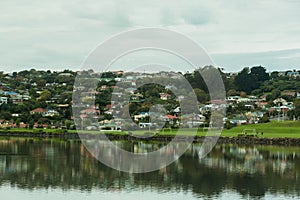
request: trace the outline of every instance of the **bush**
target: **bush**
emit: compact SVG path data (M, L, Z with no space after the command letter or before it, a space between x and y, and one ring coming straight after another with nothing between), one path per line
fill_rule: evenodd
M262 118L259 119L259 123L265 123L270 122L269 118L267 114L264 114Z
M138 130L138 126L134 124L126 123L122 126L122 130L125 131L131 131Z

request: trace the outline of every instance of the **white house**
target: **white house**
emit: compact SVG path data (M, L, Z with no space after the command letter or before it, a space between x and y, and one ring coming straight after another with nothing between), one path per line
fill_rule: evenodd
M0 105L4 104L3 103L7 104L8 102L8 97L0 97Z
M171 95L170 95L167 93L160 93L160 99L164 100L168 100L169 99Z

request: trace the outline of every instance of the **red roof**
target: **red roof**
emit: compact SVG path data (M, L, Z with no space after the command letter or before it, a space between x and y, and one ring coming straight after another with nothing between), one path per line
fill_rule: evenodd
M80 118L86 118L88 116L86 114L82 114L81 113Z
M81 111L80 113L85 114L89 114L98 112L98 111L92 108L88 109L86 109Z
M48 111L42 108L37 108L29 112L40 113L46 112Z
M172 119L177 119L178 117L171 115L166 115L167 118Z
M225 101L221 99L215 99L208 101L213 104L226 104L226 101Z

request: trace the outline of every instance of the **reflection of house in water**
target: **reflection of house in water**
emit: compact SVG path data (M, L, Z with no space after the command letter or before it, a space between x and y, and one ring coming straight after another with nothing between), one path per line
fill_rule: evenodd
M208 156L204 158L199 160L199 162L208 166L212 168L222 168L229 172L237 173L241 173L245 172L251 174L258 173L265 174L267 169L282 174L288 172L294 168L294 166L290 160L291 159L295 158L296 155L290 156L282 152L282 153L275 154L268 152L268 153L265 159L263 155L256 147L229 146L225 146L227 145L222 146L220 145L215 148ZM198 154L197 148L195 148Z
M273 167L273 171L280 172L278 173L283 174L287 172L294 167L294 164L293 164L288 160L293 159L297 156L296 155L294 152L291 156L287 156L287 154L282 152L277 152L275 153L270 153L270 156L273 160L274 158Z

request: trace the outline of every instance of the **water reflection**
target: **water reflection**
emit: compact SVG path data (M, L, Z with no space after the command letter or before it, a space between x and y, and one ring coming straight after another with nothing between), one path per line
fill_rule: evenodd
M78 141L45 140L31 139L0 139L0 187L9 184L14 187L30 190L53 188L68 190L73 189L87 191L145 191L154 191L158 193L173 192L171 193L190 192L196 197L215 198L224 194L224 192L230 190L246 198L251 197L262 197L270 193L274 195L293 195L300 196L298 189L300 185L299 179L300 165L300 147L292 147L217 145L207 157L199 160L200 144L194 144L179 160L167 167L151 173L135 174L123 173L107 167L96 160L88 153L83 145ZM135 152L143 152L158 149L162 144L157 143L117 142L126 149Z

